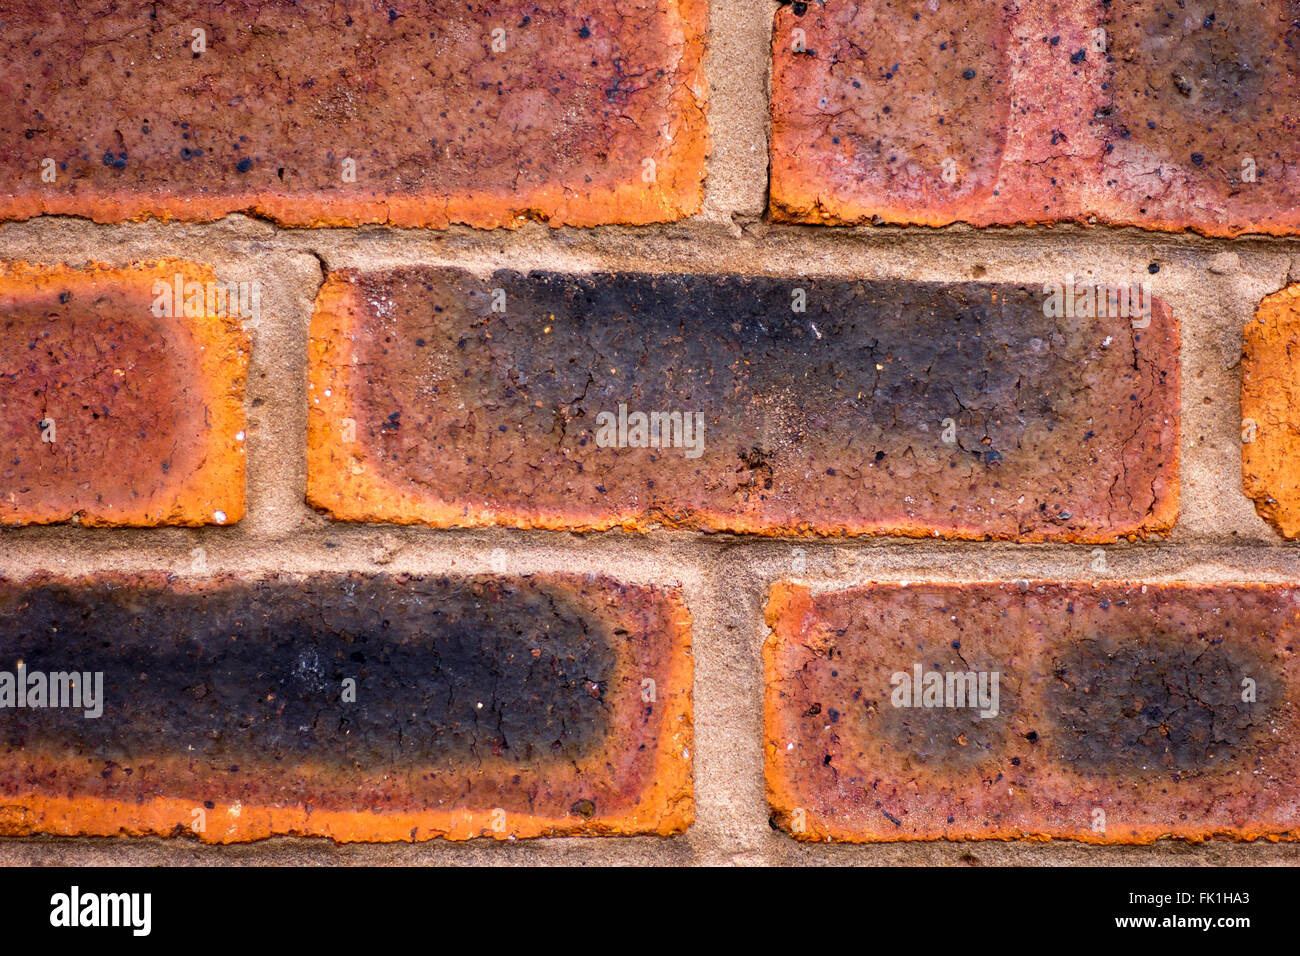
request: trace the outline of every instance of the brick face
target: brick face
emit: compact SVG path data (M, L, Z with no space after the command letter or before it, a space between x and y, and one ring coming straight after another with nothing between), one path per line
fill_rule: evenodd
M1300 634L1300 593L1284 585L1079 584L1023 582L1000 584L880 584L814 593L800 584L777 584L767 609L765 736L768 790L775 821L799 839L861 841L956 839L1065 838L1097 843L1149 843L1160 837L1296 837L1300 822L1289 788L1299 759L1295 694L1300 674L1293 648ZM907 697L917 671L943 676L953 673L998 673L998 707L931 706L954 699Z
M771 201L774 216L789 221L823 223L889 222L940 225L960 221L980 225L1092 221L1229 236L1247 232L1289 235L1300 229L1300 149L1293 106L1300 92L1293 5L1287 0L1253 0L1228 6L1197 0L1172 5L1152 0L1110 5L1079 0L1013 5L991 0L960 4L828 0L799 14L792 5L777 12L773 34Z
M1258 513L1283 536L1290 539L1300 535L1300 397L1295 390L1300 377L1300 357L1296 356L1300 342L1300 285L1291 285L1262 301L1252 322L1247 323L1244 332L1244 353L1241 367L1242 463L1243 484L1246 495L1254 500Z
M708 143L702 63L707 16L706 0L634 0L616 5L586 1L549 10L529 0L487 4L445 0L284 4L259 0L126 6L99 0L89 3L0 3L5 29L0 44L0 145L7 171L0 216L14 219L58 212L114 222L149 217L204 220L243 210L290 225L385 223L400 226L510 226L531 218L572 225L669 221L698 211ZM54 159L56 181L42 181L42 162ZM204 52L194 52L196 29L204 30ZM354 163L355 180L346 180L345 161Z
M88 718L80 708L9 709L0 729L8 755L0 772L0 833L197 835L203 842L239 842L286 834L323 836L342 842L678 832L692 820L689 617L675 589L624 585L598 578L413 578L326 574L304 579L274 577L166 583L161 575L0 582L0 653L10 669L23 660L27 677L72 670L102 674L102 716Z
M1300 0L614 0L0 0L0 865L137 863L986 864L1282 863L1300 861L1300 551L1300 36ZM40 696L98 687L103 693L64 707Z
M0 268L0 525L39 524L75 520L87 525L226 524L244 516L244 392L249 343L236 315L215 300L210 313L206 290L217 282L211 267L175 260L121 267L93 266L83 269L13 264ZM182 289L203 289L192 314L185 314L183 294L175 308L159 299L155 288L174 289L178 278Z
M404 269L383 273L335 272L318 297L311 342L308 498L338 519L586 530L664 526L776 534L895 534L965 538L1097 541L1167 530L1177 509L1177 323L1159 300L1143 330L1124 318L1065 320L1044 317L1044 293L1034 287L630 274L571 275L499 272L487 279L451 269ZM637 447L634 413L678 412L703 428L674 447ZM628 428L601 430L622 416Z

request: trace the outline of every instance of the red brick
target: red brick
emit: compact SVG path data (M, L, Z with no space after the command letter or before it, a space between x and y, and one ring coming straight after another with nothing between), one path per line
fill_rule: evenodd
M1300 835L1300 812L1292 788L1300 762L1300 715L1294 702L1300 686L1300 590L1284 585L1021 583L879 584L815 593L801 584L777 584L766 612L772 632L764 648L766 777L775 822L800 839L862 842L947 839L1070 839L1098 843L1149 843L1158 838L1293 839ZM894 706L916 664L926 673L999 673L999 714L985 718L972 708ZM1248 702L1246 678L1253 682L1255 700Z
M1282 535L1290 540L1300 535L1300 393L1296 393L1300 375L1300 285L1292 285L1262 300L1253 320L1244 329L1244 352L1241 367L1242 463L1243 484L1246 495L1254 500L1258 513Z
M1156 300L1146 329L1126 319L1047 319L1041 287L639 274L470 273L438 267L330 274L317 300L310 345L308 495L310 503L340 520L583 530L664 526L768 534L892 534L983 539L1102 541L1164 532L1175 520L1178 492L1178 328L1166 305ZM622 404L629 414L674 411L704 423L701 448L602 447L601 415L617 416ZM791 311L800 289L807 311Z
M5 28L0 44L0 150L7 166L0 218L69 213L107 222L148 218L206 220L244 211L289 225L384 223L400 226L512 226L530 218L571 225L670 221L699 211L708 141L702 66L707 0L631 0L614 5L587 0L544 8L531 0L480 3L422 0L267 3L260 0L194 1L158 5L65 1L52 4L4 2L0 9ZM58 167L55 183L42 182L40 165L49 157ZM193 52L195 29L206 30L206 52ZM344 182L343 163L355 161L355 182Z
M1244 0L1240 3L1070 0L1015 5L993 0L941 5L915 0L828 0L777 12L773 35L771 202L776 219L817 223L1008 224L1090 221L1229 236L1246 232L1288 235L1300 231L1300 138L1294 106L1300 96L1297 23L1290 0ZM803 30L805 52L795 52L796 30Z
M0 655L12 676L22 660L26 677L72 671L102 675L102 715L88 718L83 708L8 709L0 726L7 757L0 771L0 834L185 836L215 843L243 842L278 835L321 836L340 842L668 833L682 831L692 819L689 618L677 588L626 585L595 577L476 578L370 577L334 574L174 581L155 575L67 580L46 577L0 582Z
M239 308L206 297L207 288L218 288L212 268L174 259L119 268L95 265L82 269L21 264L0 265L0 488L0 525L53 523L74 520L87 525L191 525L236 523L244 514L244 390L250 340L240 326ZM178 276L183 288L198 282L206 293L193 299L190 316L160 300L154 287L174 289Z

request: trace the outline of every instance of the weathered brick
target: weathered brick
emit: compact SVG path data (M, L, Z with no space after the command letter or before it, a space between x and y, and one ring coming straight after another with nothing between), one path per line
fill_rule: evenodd
M277 577L169 583L160 575L72 580L42 578L0 583L0 655L13 675L20 660L29 684L36 672L102 672L102 717L67 708L0 710L0 735L7 754L0 771L0 833L83 835L188 835L223 844L286 834L328 837L340 842L678 832L692 819L689 618L676 588L622 585L603 578L413 578L330 574L300 579Z
M498 273L485 277L445 268L405 268L378 273L331 273L317 301L310 343L308 494L311 504L342 520L583 530L664 526L772 534L891 534L1005 539L1098 541L1168 530L1178 509L1178 326L1165 305L1156 299L1148 321L1046 318L1042 290L1015 285L898 283L701 275ZM606 447L600 427L622 404L628 414L674 411L703 426L701 447L630 447Z
M1300 228L1300 140L1294 104L1300 96L1300 28L1292 0L1244 0L1233 5L1194 0L1111 3L1088 0L1011 4L990 0L941 5L919 0L828 0L780 8L773 31L771 202L774 217L798 222L946 224L959 221L980 225L1092 221L1229 236L1241 233L1295 234Z
M74 520L87 525L223 524L237 522L244 514L244 392L249 343L236 310L206 291L221 289L211 268L174 259L119 268L95 265L82 269L15 264L0 266L0 525L50 523ZM156 290L175 288L178 280L184 293L174 306Z
M1254 500L1257 512L1285 538L1300 536L1300 350L1300 285L1292 285L1264 299L1244 331L1244 354L1241 366L1242 464L1243 484L1246 495Z
M617 5L586 0L560 5L514 0L489 4L442 0L395 0L391 2L244 0L127 4L98 0L49 4L0 0L0 149L6 172L0 218L69 213L108 222L153 217L204 221L242 210L289 225L379 224L442 227L454 222L489 228L539 218L555 224L644 223L678 219L699 210L708 142L702 64L707 0L631 0ZM44 160L53 159L55 182L41 179Z
M775 585L766 613L772 632L764 648L766 777L775 822L800 839L862 842L941 839L1065 838L1098 843L1149 843L1161 837L1297 838L1300 822L1293 784L1300 761L1300 716L1294 703L1300 684L1300 590L1282 585L1022 583L880 584L814 593L806 585ZM906 706L917 665L926 674L949 674L984 673L987 693L997 673L1000 699L995 707Z

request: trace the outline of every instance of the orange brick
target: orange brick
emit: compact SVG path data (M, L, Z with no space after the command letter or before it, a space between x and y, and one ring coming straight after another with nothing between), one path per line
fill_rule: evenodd
M612 4L589 0L545 7L528 0L470 4L454 0L415 0L278 3L196 0L159 5L64 1L52 5L5 4L0 52L0 148L6 171L0 218L21 219L43 214L71 214L108 222L148 218L208 220L243 211L289 225L514 226L530 218L575 226L671 221L699 211L708 144L702 64L708 0L633 0ZM54 182L41 178L48 159Z
M777 584L767 609L765 736L768 795L776 822L799 839L862 842L949 839L1071 839L1094 843L1149 843L1161 837L1255 839L1300 837L1300 814L1292 787L1300 761L1300 717L1295 702L1300 683L1300 590L1284 585L1021 583L879 584L815 593L802 584ZM973 673L979 705L965 707L955 692ZM944 692L925 695L938 678Z
M83 269L20 264L0 265L0 471L0 525L57 523L72 520L88 525L232 524L244 516L244 390L250 340L240 325L237 295L228 303L208 290L225 291L210 267L174 259L118 268L96 264Z
M444 268L405 268L384 272L335 272L321 289L311 327L307 499L340 520L586 530L672 527L767 534L830 535L879 533L981 539L1100 541L1166 532L1176 516L1178 495L1178 326L1165 304L1156 299L1146 320L1046 317L1042 286L882 282L707 275L498 273L486 277ZM654 413L693 423L690 437L669 428L654 447L632 416ZM624 413L628 423L625 442L612 425Z
M1244 493L1255 501L1257 512L1285 538L1300 536L1300 393L1296 392L1300 376L1300 285L1292 285L1264 299L1244 331L1244 354L1241 367L1242 461Z
M440 578L337 575L172 582L155 575L67 580L43 577L0 584L0 694L0 733L8 755L0 770L0 834L185 836L211 843L243 842L279 835L327 837L339 842L677 833L692 822L689 616L676 588L624 585L595 576ZM15 684L56 686L51 675L76 671L94 692L95 706L61 696L57 707L16 706Z
M1300 227L1300 142L1294 105L1300 97L1293 5L1286 0L1103 3L1097 0L1007 4L997 0L936 4L921 0L829 0L780 8L773 31L771 203L775 219L830 224L876 222L940 225L961 221L981 226L1088 221L1227 236L1243 233L1296 234Z

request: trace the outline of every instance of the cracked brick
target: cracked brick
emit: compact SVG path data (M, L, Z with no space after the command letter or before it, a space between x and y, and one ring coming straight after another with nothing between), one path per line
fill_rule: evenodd
M1211 837L1293 839L1300 835L1300 821L1289 784L1300 764L1300 714L1294 704L1299 679L1300 591L1288 586L1046 582L881 584L815 591L797 582L772 587L766 620L772 630L765 646L765 751L768 794L775 822L800 840L1068 839L1094 843L1145 844L1167 836L1200 842ZM941 676L944 693L908 698L918 672ZM976 686L983 673L985 694L975 707L957 697L956 688ZM948 696L948 675L976 674L977 684L955 682ZM991 704L994 673L997 675L998 700Z
M574 226L671 221L699 211L708 143L703 66L706 0L632 0L614 5L585 1L546 8L528 0L470 4L445 0L394 0L390 3L189 0L165 5L2 0L0 52L0 149L7 172L0 217L13 219L60 213L114 222L147 218L209 220L240 211L295 227L381 223L399 226L515 226L530 218ZM56 179L41 178L47 158Z
M12 680L20 660L27 674L102 673L101 716L66 707L7 707L0 734L7 755L0 776L0 834L159 835L230 844L279 835L318 836L346 842L679 832L692 819L689 618L677 588L622 585L605 578L568 576L454 578L331 574L177 580L158 574L69 579L44 576L0 583L0 652Z
M767 534L889 534L980 539L1096 541L1166 532L1175 518L1178 493L1178 329L1166 305L1155 299L1146 328L1122 318L1062 319L1045 316L1043 290L1031 286L700 275L523 273L503 271L484 277L449 268L403 268L382 272L335 271L318 296L310 344L308 490L309 503L340 520L584 530L674 527ZM674 433L658 447L635 446L631 415L670 412L699 423L697 451ZM620 446L601 432L624 406L628 439Z
M1292 0L1249 0L1229 5L1193 0L1171 4L1147 0L1123 4L1070 0L1015 5L993 0L938 5L918 0L827 0L800 13L787 6L777 12L773 33L771 204L774 218L799 222L1005 225L1087 221L1226 236L1248 233L1291 235L1300 230L1300 139L1293 105L1300 94L1296 9Z
M235 309L206 291L220 286L212 268L175 259L118 268L100 265L77 268L16 264L0 265L0 487L0 525L78 522L85 525L231 524L241 519L245 509L244 392L250 342ZM174 289L178 281L183 291L174 308L159 299L158 288ZM191 299L187 314L186 299L196 287L204 293Z

